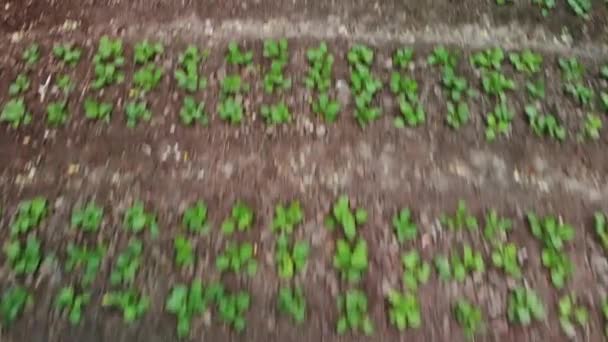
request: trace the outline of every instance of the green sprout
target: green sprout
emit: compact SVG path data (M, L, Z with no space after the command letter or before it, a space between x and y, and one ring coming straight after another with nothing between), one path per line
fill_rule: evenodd
M374 328L373 324L368 314L368 303L366 295L361 290L348 290L345 295L340 295L338 299L338 309L340 313L340 317L337 324L337 330L338 334L342 335L348 330L355 332L362 331L365 335L369 335L373 334Z

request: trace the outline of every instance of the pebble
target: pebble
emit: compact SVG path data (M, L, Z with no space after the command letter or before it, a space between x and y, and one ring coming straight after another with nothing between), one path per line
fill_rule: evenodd
M340 79L336 81L337 98L343 108L347 106L350 103L351 99L351 92L349 87L346 81L342 79Z

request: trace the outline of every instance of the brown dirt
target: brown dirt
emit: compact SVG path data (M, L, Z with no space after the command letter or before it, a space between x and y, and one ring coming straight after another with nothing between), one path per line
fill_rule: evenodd
M162 309L171 285L199 276L206 282L223 278L232 290L247 289L253 299L245 333L239 336L220 324L211 309L210 319L196 318L192 332L193 340L305 341L362 339L354 336L335 336L336 296L349 287L340 281L332 265L334 236L323 228L323 218L338 195L345 193L370 212L370 220L361 231L370 248L370 268L361 286L367 294L378 340L464 341L450 309L454 299L465 297L482 307L488 328L480 340L497 341L567 340L559 329L555 306L562 291L553 290L539 261L539 245L530 234L523 218L525 211L561 215L578 229L576 239L567 249L577 269L568 287L590 306L590 325L581 339L596 341L602 339L603 323L599 305L606 290L608 267L599 270L595 265L605 258L594 238L591 219L594 210L608 211L608 162L606 133L598 142L576 142L583 110L562 95L554 55L545 55L548 96L544 106L558 115L568 127L570 138L563 145L533 136L522 114L526 98L523 87L509 96L517 112L511 136L488 145L483 138L483 115L494 105L486 100L471 100L472 123L455 133L444 124L445 105L437 71L423 62L431 46L416 44L417 60L412 75L418 79L428 118L423 128L397 131L391 124L396 110L392 95L385 89L377 97L385 116L362 131L353 121L351 105L344 110L336 124L327 126L309 112L308 93L301 85L284 95L296 119L287 127L267 128L256 113L265 99L260 82L263 69L244 74L254 88L247 98L248 117L242 128L228 127L215 114L219 78L231 70L224 65L222 52L227 42L200 41L201 47L210 42L212 54L200 70L210 78L208 88L196 96L205 100L211 117L210 127L182 128L177 117L182 95L169 75L148 97L154 119L132 130L125 128L122 107L131 82L109 88L101 97L116 104L110 125L86 122L80 110L92 77L89 62L81 62L72 74L79 83L69 102L71 117L67 127L50 131L43 123L44 109L53 93L41 104L34 86L26 96L36 123L16 131L3 127L0 136L0 227L6 227L19 201L40 194L52 200L53 213L37 231L46 252L54 251L63 262L68 240L92 244L95 240L66 227L73 206L91 199L103 204L107 214L98 239L108 245L108 254L94 287L94 298L81 325L73 328L51 305L58 287L69 284L75 277L59 269L41 270L33 279L14 279L1 256L0 289L16 282L25 283L35 294L36 305L10 330L0 332L0 341L174 341L175 320ZM435 220L441 213L452 212L458 199L463 198L480 219L490 206L516 221L511 240L527 251L528 258L523 267L527 283L542 296L550 314L546 322L523 329L508 325L504 314L509 284L501 273L491 269L480 279L469 279L462 284L442 283L434 275L420 293L424 324L420 329L399 334L388 325L384 295L387 288L400 288L400 253L415 247L429 260L438 253L453 250L466 241L489 257L489 247L479 234L462 234L441 230ZM215 7L206 2L171 4L166 1L113 1L111 5L85 2L76 6L69 1L53 3L51 12L46 1L36 1L17 12L15 2L3 12L1 28L7 32L27 26L39 30L62 24L66 18L82 21L82 30L37 40L47 52L55 41L73 39L86 47L85 61L90 61L98 36L84 36L85 28L115 19L114 29L135 15L142 21L159 22L187 14L194 8L198 16L214 18L243 17L266 18L275 15L317 18L334 14L364 21L369 14L369 2L276 4L263 0L244 8L229 1ZM146 257L136 283L153 301L149 312L137 323L126 327L118 313L100 307L101 295L110 288L107 280L116 255L128 242L129 235L121 228L122 214L135 198L141 199L160 216L161 236L154 241L144 236ZM296 327L276 312L275 295L280 285L273 260L274 240L268 228L276 202L300 199L307 217L297 236L311 242L312 253L306 272L294 281L304 286L310 314L304 326ZM212 264L227 241L216 229L236 199L245 199L256 209L256 227L240 238L256 242L260 270L254 278L220 276ZM433 0L425 12L413 2L387 2L379 8L386 19L407 17L411 27L444 19L449 25L470 22L487 12L497 22L532 22L537 15L514 6L520 17L481 1L461 3ZM193 269L179 270L173 265L172 239L180 230L180 216L186 206L199 198L207 201L214 229L209 236L195 237L198 259ZM414 211L423 238L400 247L389 230L393 213L406 205ZM0 60L0 103L5 102L8 85L23 67L18 60L25 41L8 45ZM318 42L303 38L290 41L291 62L287 72L298 86L306 73L305 50ZM335 80L348 80L348 68L343 58L351 41L328 41L336 57ZM32 86L64 70L46 55L31 74ZM160 62L170 76L180 51L190 42L167 36L171 42ZM396 44L378 46L374 71L386 82L390 71L386 64ZM597 17L606 11L600 9L588 23L588 38L598 38L606 19ZM599 60L587 59L588 82L598 89L607 87L596 77ZM251 39L244 44L255 50L255 62L261 64L261 41ZM551 31L565 12L559 8L546 24ZM464 66L462 71L477 88L480 83L475 72ZM141 37L129 37L126 56L130 62L132 42ZM7 229L0 230L0 241L7 240ZM524 81L507 66L507 74ZM132 75L133 66L128 62L127 75ZM450 9L448 18L437 13Z

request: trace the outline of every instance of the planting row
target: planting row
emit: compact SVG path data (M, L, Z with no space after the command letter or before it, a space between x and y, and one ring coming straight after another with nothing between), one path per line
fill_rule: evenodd
M526 326L546 319L546 305L524 279L523 263L518 246L508 239L514 223L491 209L486 212L483 223L468 209L465 201L459 201L456 211L441 215L438 220L443 230L480 232L491 251L489 257L467 244L455 245L448 254L437 254L426 261L415 248L402 253L402 286L387 293L386 303L389 322L399 331L418 328L423 324L417 289L426 284L434 273L441 282L462 282L475 275L482 276L489 264L517 284L510 291L506 315L509 322ZM363 208L354 206L347 196L340 196L326 216L325 225L335 238L333 265L341 280L340 285L342 293L338 298L339 317L335 324L338 333L361 332L370 335L374 333L374 323L368 315L367 296L360 286L368 271L368 246L360 232L368 220L368 212ZM20 285L26 277L36 275L44 263L58 263L56 251L45 250L36 233L52 213L46 198L38 197L20 203L8 224L7 239L4 244L4 260L11 272L12 286L4 285L0 303L0 314L3 326L8 327L24 312L32 309L35 300L26 286ZM97 235L104 223L104 208L92 201L73 208L69 226L86 237L82 244L68 243L62 268L74 280L58 291L55 297L56 308L74 325L79 324L87 306L92 305L92 285L100 276L107 248ZM146 243L154 243L161 229L154 213L139 200L125 211L122 226L130 238L129 243L112 262L108 280L110 290L101 297L101 306L121 313L126 324L131 324L145 315L150 306L150 299L137 285L135 280L144 262L143 255ZM567 245L574 239L575 229L560 218L550 215L542 217L528 211L526 218L531 232L542 248L540 258L552 284L562 295L557 308L561 326L568 336L573 337L588 324L588 308L575 295L564 291L573 274L574 265L566 252ZM307 303L304 291L297 283L295 276L305 274L310 247L308 242L297 238L295 233L304 220L304 212L298 201L277 204L270 228L275 236L274 261L282 285L277 294L278 310L299 325L307 319ZM254 299L246 290L231 291L220 281L207 284L197 277L188 283L174 284L165 301L165 311L176 317L176 329L178 337L188 337L192 321L213 307L220 321L238 331L245 329L247 312ZM235 274L239 277L254 277L258 268L255 242L236 242L237 236L253 228L257 219L254 210L245 201L237 201L218 229L229 240L215 259L215 266L220 275ZM196 239L214 230L208 218L208 211L204 201L196 201L182 213L181 230L173 239L175 267L180 269L196 264ZM482 310L465 297L453 302L455 317L466 336L472 337L483 331L484 317ZM402 247L418 238L420 232L413 213L407 207L395 213L389 227ZM606 215L598 212L594 216L596 238L603 247L608 250L608 223ZM608 301L601 305L608 320Z
M608 64L588 75L583 64L575 58L557 58L561 77L561 90L584 114L578 127L568 129L564 123L566 114L546 104L547 65L542 55L529 50L508 53L497 47L472 53L468 58L473 73L479 80L479 90L464 75L465 66L461 62L461 52L438 45L428 57L424 65L439 74L445 102L445 123L456 130L469 123L472 116L469 104L484 95L482 102L490 104L491 111L483 113L486 139L491 141L510 134L513 120L516 116L514 91L519 88L525 91L523 111L532 133L562 141L570 133L578 140L599 138L603 123L601 112L608 112ZM345 56L350 69L350 90L355 108L338 100L334 88L334 56L323 41L305 52L309 66L303 82L310 92L310 109L328 123L334 122L342 112L352 112L356 121L363 128L381 117L383 110L378 104L377 93L386 87L393 94L398 112L393 124L398 128L423 126L427 119L424 99L420 99L420 84L411 74L415 67L414 50L410 48L396 49L390 62L391 77L384 82L373 70L375 53L372 48L359 44L353 45ZM146 41L135 44L133 51L134 74L127 79L124 70L125 62L123 41L105 36L100 39L97 50L92 59L93 80L76 93L88 94L80 104L84 117L93 121L108 121L121 106L127 127L134 127L143 121L149 121L153 115L147 96L156 90L167 72L161 62L164 46ZM228 72L219 81L219 95L215 112L221 120L233 125L240 125L250 113L244 101L251 87L243 75L263 69L261 85L265 93L275 100L256 109L269 125L286 124L293 120L292 110L285 99L294 83L285 71L290 59L287 39L265 41L263 45L264 67L254 66L254 53L232 42L224 54ZM207 78L199 73L200 66L211 53L190 45L180 55L172 77L176 85L184 94L179 114L180 121L186 126L205 125L209 122L210 109L196 95L207 88ZM70 118L68 102L75 101L76 82L69 75L84 54L82 49L73 44L56 44L52 50L53 58L63 65L64 74L55 76L50 97L54 99L46 106L46 121L49 126L62 127ZM0 120L15 128L29 124L35 116L29 111L26 96L33 88L28 77L41 58L42 49L34 43L22 53L22 72L15 77L8 89L9 97L2 106ZM115 104L102 99L104 88L124 82L131 79L126 103ZM513 72L505 73L506 66Z

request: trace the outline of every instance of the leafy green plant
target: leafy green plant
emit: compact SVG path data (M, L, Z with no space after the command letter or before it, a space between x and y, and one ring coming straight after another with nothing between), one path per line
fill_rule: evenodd
M541 300L537 295L534 290L526 287L517 287L511 291L508 300L507 315L509 322L518 323L524 326L528 326L534 320L544 320L545 316L545 309Z
M146 228L148 228L152 237L154 238L158 236L159 230L158 224L155 215L145 211L144 204L142 201L135 201L131 207L126 210L123 222L123 224L126 230L130 231L134 233L138 233L142 231Z
M292 201L291 203L277 204L275 208L275 214L272 223L271 229L275 232L282 234L290 234L294 231L294 227L302 222L304 218L303 212L299 201Z
M512 79L508 79L504 74L496 71L487 71L482 74L482 87L484 91L489 95L496 96L503 100L504 100L506 90L515 90L515 83Z
M579 104L584 106L588 105L592 102L594 95L593 89L582 84L583 83L577 82L579 83L569 83L564 85L564 89L566 93L576 100Z
M325 223L329 230L333 230L338 226L342 227L344 234L349 241L353 241L355 239L357 231L357 226L367 222L368 215L366 210L362 208L357 208L354 213L351 211L349 198L342 194L333 206L331 214L325 219Z
M562 79L567 82L579 81L583 78L585 70L584 66L574 57L570 58L559 58L558 63L560 67L562 75Z
M111 84L122 83L125 77L124 72L120 69L124 64L123 47L122 40L119 39L113 40L106 36L102 36L100 39L98 49L93 59L95 78L92 85L93 89L100 89Z
M403 94L408 102L413 103L418 103L418 83L413 79L407 76L403 76L396 72L391 73L390 85L390 89L393 94Z
M527 217L533 236L540 240L543 244L545 248L550 248L558 250L562 249L565 243L573 240L575 232L572 226L557 219L553 216L548 216L539 218L534 212L528 212Z
M15 78L14 82L10 84L9 89L9 95L13 96L18 95L24 93L29 89L30 83L29 79L26 74L22 73Z
M133 82L136 88L148 92L154 89L158 84L162 78L164 73L162 69L154 64L150 63L140 68L134 73L133 78Z
M319 114L328 122L335 122L339 113L341 109L340 102L333 100L331 100L327 94L320 94L317 99L317 101L314 101L312 107L314 113Z
M282 100L278 104L270 106L263 105L261 108L261 113L262 117L266 120L267 124L273 125L278 124L287 123L291 121L291 115L287 106Z
M587 18L592 8L592 4L591 0L568 0L567 2L570 8L576 15L580 17Z
M399 243L404 243L405 241L409 241L415 238L418 232L418 228L416 224L412 221L412 217L411 212L408 208L404 208L393 217L392 223L395 234Z
M304 268L307 262L310 248L307 242L298 242L294 243L291 249L286 234L282 234L277 238L275 254L275 257L278 268L278 273L281 278L290 279Z
M243 81L240 75L236 74L230 75L225 76L221 83L221 96L236 95L249 90L249 85Z
M242 51L236 42L230 42L228 46L227 54L226 56L226 60L228 64L237 65L243 65L248 66L252 64L253 60L253 51Z
M231 271L238 273L244 270L249 276L253 276L257 272L258 264L254 257L253 245L250 243L243 243L239 245L230 241L222 253L219 254L216 260L216 268L221 272Z
M12 127L16 129L21 125L28 125L32 119L32 115L28 112L23 98L16 98L8 101L4 106L0 115L0 122L5 122L9 123Z
M421 104L417 102L413 104L406 100L404 96L399 96L398 100L401 116L397 117L394 122L394 126L398 128L402 128L406 126L414 127L424 123L426 116L424 109Z
M102 120L109 123L113 107L111 103L98 102L92 98L88 97L85 100L84 104L85 118L92 120Z
M155 57L163 53L164 49L162 44L158 42L154 43L150 43L148 40L144 40L144 41L137 43L134 48L134 62L137 64L145 64L154 60Z
M22 55L22 59L25 63L27 67L32 66L38 62L40 58L40 49L38 44L34 43L33 43L25 49Z
M336 244L336 249L334 257L334 267L339 270L341 277L349 282L354 283L359 282L361 279L368 266L368 253L366 241L361 238L352 244L342 239L339 239Z
M556 0L532 0L532 3L537 5L537 6L541 8L541 14L546 17L548 15L549 11L555 8L556 4Z
M448 281L452 279L452 267L449 260L447 256L441 255L437 255L434 259L434 264L440 279L444 281Z
M240 231L240 232L249 230L249 228L253 225L255 217L253 210L244 202L238 201L233 205L230 216L222 223L221 231L225 234L232 234L236 230Z
M484 329L484 325L481 310L470 303L463 299L459 299L454 307L454 314L458 323L460 324L463 329L464 334L467 338L472 339L478 333Z
M421 258L416 250L403 254L401 258L404 268L403 281L406 287L410 290L414 291L418 289L419 285L425 284L428 280L430 275L431 269L428 263L421 260Z
M139 102L127 102L125 109L126 119L127 119L126 123L128 128L134 128L140 120L146 121L150 120L152 115L151 111L147 108L147 104L144 100Z
M89 202L83 207L75 208L72 213L71 222L72 227L76 227L86 232L90 232L97 231L99 228L103 219L103 208L99 207L93 202Z
M41 245L38 239L34 235L30 235L27 239L26 243L22 245L19 240L8 241L4 245L4 251L7 260L10 264L14 273L17 275L30 275L35 273L40 265L41 261Z
M454 102L464 101L466 97L473 97L477 95L476 91L471 88L466 78L456 75L454 69L450 68L444 68L442 75L442 84L445 89L449 94L449 99Z
M264 46L263 53L264 57L272 59L270 68L264 77L263 82L265 91L270 94L277 90L285 90L291 88L291 79L284 76L283 72L288 60L288 44L286 39L280 39L279 41L269 40L264 41Z
M299 324L303 323L306 317L306 313L307 307L305 298L302 289L299 287L291 288L287 287L283 287L279 289L278 300L278 307L281 312L291 317L295 323Z
M110 275L110 283L114 286L122 284L129 285L133 283L137 272L141 264L141 256L143 249L143 243L139 240L135 239L130 241L128 245L124 251L118 255L115 265Z
M506 244L502 244L498 245L492 253L492 262L495 267L502 269L508 274L514 278L521 278L521 269L519 264L517 248L515 244L510 243Z
M485 264L482 256L480 253L476 253L469 245L464 245L462 255L453 254L450 261L452 270L452 274L453 278L457 281L463 281L467 274L475 272L478 273L483 273L485 270Z
M359 290L348 290L345 295L340 295L338 298L338 309L340 313L340 317L337 324L337 330L338 334L343 334L348 330L355 332L362 331L365 335L369 335L373 334L374 328L373 324L368 314L368 302L365 293Z
M206 310L209 300L208 295L205 291L202 281L198 278L197 278L192 281L190 285L182 284L178 284L173 287L165 305L165 310L177 317L177 334L180 339L189 335L191 323L196 316L200 315Z
M208 124L208 118L207 114L205 110L205 103L202 101L199 103L196 102L194 98L190 96L186 96L183 100L183 103L180 112L180 118L182 123L187 126L192 125L197 122L204 126Z
M566 281L571 277L573 273L574 265L565 252L554 248L544 248L542 252L542 264L550 271L551 281L556 288L561 289L565 286Z
M27 306L33 304L32 296L28 293L26 289L20 286L13 286L4 291L0 299L0 317L2 321L2 326L6 328L10 326L24 311Z
M565 139L566 135L566 131L564 127L559 123L557 118L551 114L544 114L540 113L536 107L532 105L527 105L525 108L526 115L534 133L539 136L546 135L552 138L561 141Z
M347 59L350 65L351 75L351 87L355 97L355 117L359 125L362 127L377 119L381 114L380 108L371 106L375 94L379 91L382 86L381 81L371 74L371 67L374 56L374 51L365 45L355 44L349 51L347 55Z
M583 128L584 134L587 138L594 140L598 140L600 137L600 131L603 125L601 118L597 115L591 114L587 114L585 118L584 124Z
M566 295L560 298L558 305L561 327L568 337L572 338L576 337L575 323L581 327L585 327L587 324L589 315L587 309L583 306L578 304L576 298L573 294Z
M47 122L52 126L59 126L65 124L69 115L67 108L67 102L63 101L57 102L51 102L47 107Z
M500 70L503 61L505 57L503 50L499 47L495 47L482 51L480 51L472 55L470 59L471 65L474 67L484 69L486 70L491 69Z
M600 95L600 102L603 109L607 114L608 112L608 93L604 92L601 92Z
M522 72L529 75L539 72L541 69L543 61L542 55L535 53L528 49L527 49L520 52L519 54L514 52L509 54L509 59L511 63L518 72ZM541 0L535 0L538 1L543 1Z
M193 265L194 261L194 248L191 242L183 236L179 235L174 238L175 261L176 265L180 266L180 267Z
M35 197L34 199L22 201L19 205L10 228L11 230L11 236L15 236L29 232L33 228L37 227L48 214L47 201L44 197Z
M207 81L205 77L199 77L198 70L199 63L207 57L208 50L201 54L197 47L190 45L185 50L179 57L179 63L180 67L174 72L174 76L178 84L178 87L183 89L191 93L195 92L198 89L202 89L206 87Z
M600 77L608 81L608 64L605 64L605 65L601 67L600 72Z
M502 100L499 104L497 104L493 112L488 113L486 120L486 140L490 141L494 141L499 134L506 135L510 129L511 125L514 114L508 107L506 100Z
M329 90L331 82L331 75L334 61L334 57L328 51L327 45L325 42L321 42L317 48L309 48L306 55L310 67L308 71L308 75L305 79L305 83L308 88L324 93L325 93Z
M602 246L605 251L608 251L608 221L606 216L601 212L596 212L594 215L594 226L596 234L599 238Z
M83 285L86 286L90 285L95 279L101 266L105 252L105 248L99 244L95 249L90 249L87 247L79 247L70 242L67 248L67 258L65 267L68 272L72 272L76 269L83 269L83 273L81 279Z
M69 66L73 67L77 64L80 59L82 54L82 50L70 43L65 43L63 44L58 44L54 45L53 50L53 54L64 63Z
M204 202L199 200L191 206L185 210L182 221L185 228L190 231L197 233L207 232L210 229L209 224L207 221L208 217L208 212L207 207Z
M458 56L456 53L449 50L443 46L436 47L428 58L427 61L429 65L437 65L441 66L445 68L455 68L458 62Z
M88 292L83 292L77 293L72 285L70 286L60 289L56 297L55 302L55 306L60 310L67 312L69 322L73 325L77 325L80 321L82 317L84 308L90 301L92 295Z
M414 53L413 49L411 48L407 48L403 47L405 48L400 48L395 51L393 55L392 60L393 64L398 68L402 69L406 69L412 61Z
M227 121L231 124L237 124L241 123L244 115L243 113L242 100L233 98L232 97L228 97L219 103L217 110L221 119Z
M232 294L223 294L219 296L217 300L218 306L219 316L222 321L231 326L238 332L243 331L246 325L245 314L249 309L251 300L250 296L247 292L242 291Z
M447 121L448 125L455 129L457 129L468 122L470 115L468 104L464 102L458 102L456 105L450 101L448 101L447 106L448 113L447 116Z
M69 75L62 75L58 76L56 84L58 89L62 91L64 95L65 96L66 96L73 90L74 86L74 85Z
M420 328L422 321L418 299L410 293L402 293L392 290L388 294L387 298L390 306L389 311L389 322L400 331L402 331L408 328Z
M139 294L135 290L131 289L130 290L109 292L105 294L102 299L102 306L105 307L116 308L122 311L124 322L130 324L142 316L148 309L150 305L150 301L147 296Z
M526 89L529 95L532 99L536 99L539 100L544 99L545 95L545 85L544 80L540 79L535 82L529 81L526 84Z
M499 217L495 209L491 209L486 213L485 220L484 237L494 244L499 244L501 241L506 239L507 232L512 229L512 221L507 218Z
M451 217L443 213L440 218L441 223L446 226L453 230L455 229L460 230L466 228L469 230L474 230L478 228L477 218L469 212L465 200L459 200L457 209L453 216Z

